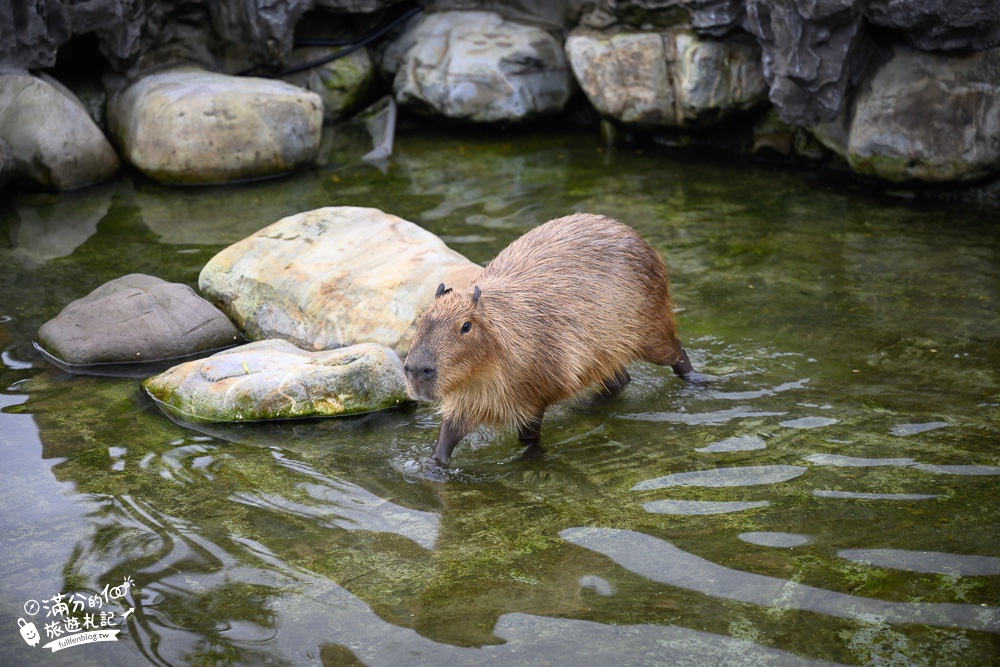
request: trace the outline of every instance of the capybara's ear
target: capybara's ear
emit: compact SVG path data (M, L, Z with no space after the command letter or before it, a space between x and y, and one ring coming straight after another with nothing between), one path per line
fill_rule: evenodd
M447 293L451 291L450 289L446 289L444 283L440 283L437 289L435 294L435 298L438 298Z
M472 302L474 307L478 305L478 302L481 295L481 291L479 287L475 285L472 298Z

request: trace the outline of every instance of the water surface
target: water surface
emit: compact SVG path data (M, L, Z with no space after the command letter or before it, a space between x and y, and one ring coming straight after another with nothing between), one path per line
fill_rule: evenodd
M691 154L601 149L593 135L527 131L486 137L425 128L397 137L397 154L385 172L332 152L323 168L270 182L204 189L170 189L134 177L72 194L8 196L0 209L0 466L0 664L298 664L433 665L780 664L975 665L995 662L1000 639L1000 451L1000 220L989 210L886 198L818 172L786 170ZM196 286L199 270L213 254L285 215L328 205L374 206L422 225L480 264L528 228L576 210L618 216L639 230L668 260L682 336L696 366L714 379L706 386L686 386L665 369L637 363L628 390L605 406L572 403L551 408L543 428L544 458L523 463L513 434L479 431L458 447L451 470L433 475L423 465L437 433L434 411L421 405L348 419L191 427L172 422L143 395L136 379L70 376L45 363L30 345L39 326L70 301L115 277L137 271ZM44 645L88 615L118 632L116 641L51 650L23 642L16 619L34 620Z

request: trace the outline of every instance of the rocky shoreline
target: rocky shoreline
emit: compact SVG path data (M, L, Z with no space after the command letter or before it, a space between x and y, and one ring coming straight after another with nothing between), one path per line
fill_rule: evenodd
M163 183L211 184L271 176L311 166L317 158L322 125L336 122L387 92L405 112L463 123L511 125L540 118L588 117L609 136L634 135L684 144L709 134L726 134L730 150L823 163L887 183L970 187L995 191L1000 175L1000 4L991 1L789 0L616 0L550 2L511 0L482 3L430 0L421 6L390 0L315 0L293 3L197 3L109 0L72 4L48 0L16 16L0 16L0 183L63 191L111 179L124 163Z

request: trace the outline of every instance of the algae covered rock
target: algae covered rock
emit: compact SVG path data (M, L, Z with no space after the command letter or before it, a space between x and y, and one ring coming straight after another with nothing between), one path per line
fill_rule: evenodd
M347 415L375 411L395 406L407 400L402 363L393 351L381 345L367 343L326 351L304 351L286 341L273 339L252 343L218 353L210 357L181 364L142 383L148 394L169 413L196 421L238 421Z
M104 284L85 296L68 304L56 317L43 324L37 335L37 345L58 365L73 372L91 373L105 371L116 365L141 364L184 357L233 345L239 340L239 333L225 315L186 285L166 282L159 278L142 274L130 274Z
M219 74L192 67L181 67L147 75L111 97L108 102L108 123L124 157L142 172L158 181L175 184L209 184L279 175L312 163L319 151L324 107L320 97L314 93L281 81Z
M849 133L847 157L852 168L859 173L895 182L914 180L946 182L979 179L1000 169L1000 48L959 56L948 56L897 46L892 57L859 89Z
M380 343L404 356L415 332L417 318L433 298L438 283L464 288L482 269L444 244L438 237L410 222L373 208L327 207L286 217L218 253L202 270L198 283L203 294L224 310L252 341L279 337L307 350L329 349L364 342Z

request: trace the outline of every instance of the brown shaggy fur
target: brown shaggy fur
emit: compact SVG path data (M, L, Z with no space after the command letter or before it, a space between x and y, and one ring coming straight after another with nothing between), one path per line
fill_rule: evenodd
M521 236L489 263L474 285L440 295L423 315L407 361L409 390L415 398L440 401L440 411L447 425L463 435L479 425L526 427L537 426L546 407L591 386L624 376L627 383L626 365L637 358L665 366L688 360L676 336L666 271L660 255L629 226L601 215L577 214L549 221ZM416 376L416 367L434 369L431 379ZM474 301L476 287L481 295Z

